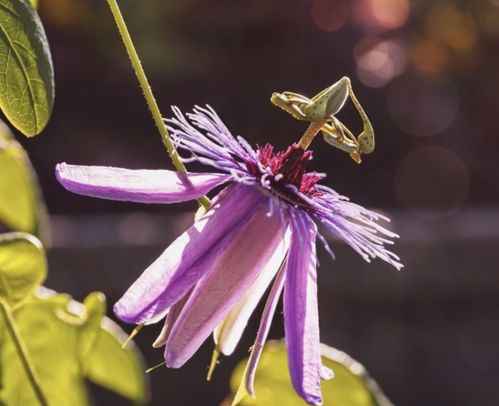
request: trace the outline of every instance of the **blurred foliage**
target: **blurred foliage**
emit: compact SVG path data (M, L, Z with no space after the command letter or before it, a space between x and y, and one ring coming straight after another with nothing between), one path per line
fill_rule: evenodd
M134 401L134 403L141 404L146 402L148 395L147 381L144 381L144 368L132 341L128 343L125 351L122 347L126 340L127 336L120 327L108 318L103 318L101 321L100 329L92 349L86 357L84 366L85 372L85 377L95 383ZM112 373L109 372L111 367Z
M10 131L4 123L0 121L0 225L3 224L13 231L21 231L35 235L46 243L49 238L46 210L40 191L36 174L26 153L19 143L14 140Z
M96 292L89 294L83 304L73 301L69 295L56 293L38 286L46 276L46 260L42 245L36 238L23 233L8 233L0 236L0 299L12 314L15 324L14 328L25 346L31 363L39 378L42 391L51 405L69 404L74 406L87 405L89 401L84 379L88 379L131 400L135 404L144 404L148 397L148 389L141 357L133 345L122 348L126 335L118 326L104 316L106 307L103 294ZM13 335L5 328L10 322L8 318L0 319L0 403L14 406L38 404L35 393L27 384L26 373Z
M46 125L51 115L54 99L54 76L51 56L45 32L37 13L27 0L0 0L0 26L2 34L0 38L0 69L2 80L0 80L0 108L13 125L25 135L31 137L40 133Z
M327 381L322 381L321 387L325 406L393 406L385 396L377 384L367 373L363 366L344 353L329 347L321 345L322 363L334 372L334 378ZM293 389L289 375L285 342L268 342L263 351L257 369L255 381L255 398L246 397L239 405L245 406L301 406L306 404L296 393ZM236 393L245 369L246 360L238 365L234 371L231 380L232 393ZM231 404L228 400L224 404Z
M84 377L131 400L135 404L144 404L147 398L147 388L142 361L137 351L132 345L122 350L125 334L118 326L108 319L103 317L105 310L105 300L101 293L92 293L85 300L83 305L71 300L69 295L55 293L41 288L37 295L28 300L22 308L15 312L16 323L30 353L34 366L40 377L42 388L50 404L82 406L89 404ZM9 373L3 375L0 399L11 405L24 405L35 404L34 394L26 388L26 378L12 342L6 340L1 350L2 365L8 365Z
M47 264L42 245L38 240L28 234L19 233L0 234L0 296L12 309L24 302L45 279L47 274Z

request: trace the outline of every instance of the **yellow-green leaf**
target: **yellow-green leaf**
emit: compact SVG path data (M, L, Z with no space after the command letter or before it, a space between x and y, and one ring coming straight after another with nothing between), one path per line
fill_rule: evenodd
M138 404L145 403L148 397L148 386L140 353L132 344L124 350L120 347L127 335L117 325L103 315L105 308L105 299L101 293L95 292L88 295L83 304L73 301L69 295L56 293L40 286L35 294L17 308L14 315L17 326L40 380L43 391L50 405L88 406L89 402L85 383L86 378ZM8 335L3 334L0 348L0 405L21 406L38 404L34 394L26 384L26 378L13 343ZM0 335L2 330L0 317Z
M46 276L47 272L47 265L44 251L41 242L33 236L23 233L8 233L0 235L0 296L12 307L22 302L42 283Z
M54 79L52 62L49 48L45 32L37 13L28 0L0 0L0 108L13 125L25 135L31 137L40 133L46 125L51 115L54 98Z
M100 325L106 311L106 303L104 294L100 292L93 292L86 297L83 304L84 311L82 316L85 320L80 329L79 338L80 341L79 348L81 358L84 359L92 349L99 333Z
M47 226L45 205L42 198L36 175L25 151L13 138L8 128L0 120L0 223L15 231L23 231L37 236L46 242L49 232Z
M334 371L335 377L327 381L322 381L321 387L325 406L392 406L379 387L368 375L363 366L344 353L322 344L321 349L323 364ZM290 380L287 361L286 346L281 342L269 342L263 351L257 370L255 382L255 390L256 398L246 397L238 404L242 406L306 406L305 402L295 393ZM237 391L247 362L243 361L236 368L231 379L231 386L233 394Z
M26 346L33 365L39 378L43 392L50 405L89 406L86 387L82 378L80 366L78 326L67 322L67 317L58 317L68 312L67 307L70 303L69 296L38 298L33 296L15 311L14 316L19 333ZM32 389L26 382L26 376L11 338L6 333L0 349L1 369L5 371L1 373L0 398L0 405L19 406L39 404Z
M102 321L100 330L93 349L84 360L85 373L87 378L95 383L115 392L131 400L136 404L143 404L147 401L149 394L147 382L144 377L144 364L133 342L128 343L126 348L121 348L127 337L120 327L109 319L105 318Z

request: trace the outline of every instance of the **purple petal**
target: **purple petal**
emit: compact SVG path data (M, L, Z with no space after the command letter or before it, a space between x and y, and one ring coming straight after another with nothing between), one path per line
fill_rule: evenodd
M192 292L192 288L186 295L171 307L165 319L164 325L160 333L152 345L153 348L157 348L161 347L166 344L167 339L170 333L173 326L181 312Z
M239 229L255 211L266 205L266 198L257 188L237 184L228 187L216 198L207 214L198 221L172 243L153 264L149 266L118 302L114 306L115 314L123 321L136 324L148 322L164 312L175 303L179 301L202 276L210 271L218 259L238 233Z
M322 404L322 397L320 387L320 376L321 364L318 313L317 296L316 260L315 243L317 230L314 222L304 213L294 209L292 217L292 237L286 272L286 280L284 290L284 310L285 330L289 368L293 385L298 394L309 404L318 405Z
M169 367L177 368L183 365L193 354L257 279L265 265L270 261L275 251L281 249L287 225L282 223L279 215L267 216L267 207L263 207L241 228L212 271L198 283L172 330L165 349L165 359ZM277 269L281 264L276 264Z
M227 356L232 354L236 347L248 322L248 321L265 292L281 266L289 249L290 230L288 228L282 244L277 249L270 260L264 267L260 275L256 281L233 308L220 324L217 327L214 332L214 337L215 343L221 353Z
M232 175L209 173L191 173L181 174L174 171L164 170L134 170L110 167L69 165L65 163L56 165L56 176L59 182L68 190L78 194L105 199L146 203L170 203L186 201L201 197L217 186L229 180Z
M313 215L317 220L325 225L334 235L347 243L368 262L373 258L377 257L389 263L399 270L403 267L398 256L385 247L394 243L391 239L398 238L398 235L388 230L378 223L379 220L390 221L386 217L371 211L359 205L349 202L347 198L338 194L330 188L319 185L318 187L323 195L314 197L313 199L303 195L302 197L314 208Z
M251 396L254 396L254 380L257 367L261 354L269 332L272 321L284 284L286 272L286 265L283 263L274 283L265 305L255 341L247 364L246 385L246 389Z

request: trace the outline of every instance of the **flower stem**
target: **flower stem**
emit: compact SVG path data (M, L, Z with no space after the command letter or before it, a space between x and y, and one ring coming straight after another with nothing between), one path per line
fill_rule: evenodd
M144 71L136 50L121 12L116 0L107 0L131 62L132 67L136 75L150 111L157 128L161 136L162 141L177 172L182 173L187 172L186 168L181 159L171 139L167 129L163 122L161 114ZM210 201L205 195L198 200L200 204L209 209Z
M42 390L39 378L35 370L26 347L22 339L16 326L12 312L8 304L4 300L0 298L0 308L4 316L8 330L11 336L29 381L41 406L50 406Z
M322 127L327 121L328 120L322 120L315 122L311 122L309 126L303 135L298 144L298 146L302 148L303 150L307 150L313 140L317 134L318 134Z

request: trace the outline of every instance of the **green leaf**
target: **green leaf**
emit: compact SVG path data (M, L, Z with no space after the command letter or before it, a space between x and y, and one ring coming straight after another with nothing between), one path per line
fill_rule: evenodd
M148 390L147 381L144 380L144 365L139 353L132 342L128 343L125 349L122 348L127 336L120 327L109 319L105 318L101 324L101 328L94 347L90 354L85 360L86 377L90 380L118 394L131 400L136 404L143 404L147 401L148 395Z
M13 307L24 301L45 279L47 272L47 265L44 251L41 242L34 237L24 233L7 233L0 235L0 297L6 300L9 306Z
M69 324L64 316L68 311L70 301L67 296L53 298L49 297L42 299L33 297L18 308L14 315L19 332L24 342L41 383L41 387L50 405L64 405L85 406L89 404L88 397L84 381L81 376L79 350L79 330L78 326ZM13 406L34 405L38 404L33 391L26 383L26 377L13 343L9 336L4 335L0 356L2 368L6 370L1 376L0 395L0 403Z
M83 304L84 310L83 317L85 318L85 322L80 329L80 342L79 349L81 358L84 359L92 349L99 333L101 321L106 312L106 303L105 296L100 292L93 292L86 297Z
M87 296L84 303L86 321L80 330L80 352L85 377L95 383L131 400L136 404L144 404L148 397L148 388L144 373L145 369L141 356L136 347L131 342L126 348L122 347L127 338L127 336L120 327L109 318L105 317L105 296L99 292L94 292Z
M332 369L335 375L333 379L322 382L321 386L324 400L324 406L393 406L373 379L369 377L363 366L344 353L322 344L321 349L323 364ZM272 341L268 343L263 351L256 373L255 386L256 398L245 397L242 401L240 406L302 406L307 404L294 392L289 375L285 343ZM231 387L234 394L237 390L247 362L243 361L236 368L231 378Z
M0 0L0 108L13 125L25 135L31 137L40 133L46 125L51 115L54 98L54 79L52 62L46 35L38 15L28 0Z
M121 349L121 343L125 334L118 326L102 315L105 309L105 299L101 293L91 293L83 304L73 301L69 295L59 294L44 288L38 288L37 293L16 310L15 315L16 324L25 343L41 382L42 389L51 405L87 406L89 402L85 384L85 377L140 404L147 398L147 384L141 357L135 348ZM12 343L4 333L0 349L0 405L20 406L37 404L33 392L27 388L24 374ZM8 373L1 374L2 366L7 366Z
M36 175L25 151L13 138L8 128L0 120L0 222L12 230L26 232L37 236L44 241L48 240L49 229L48 231L46 211Z

